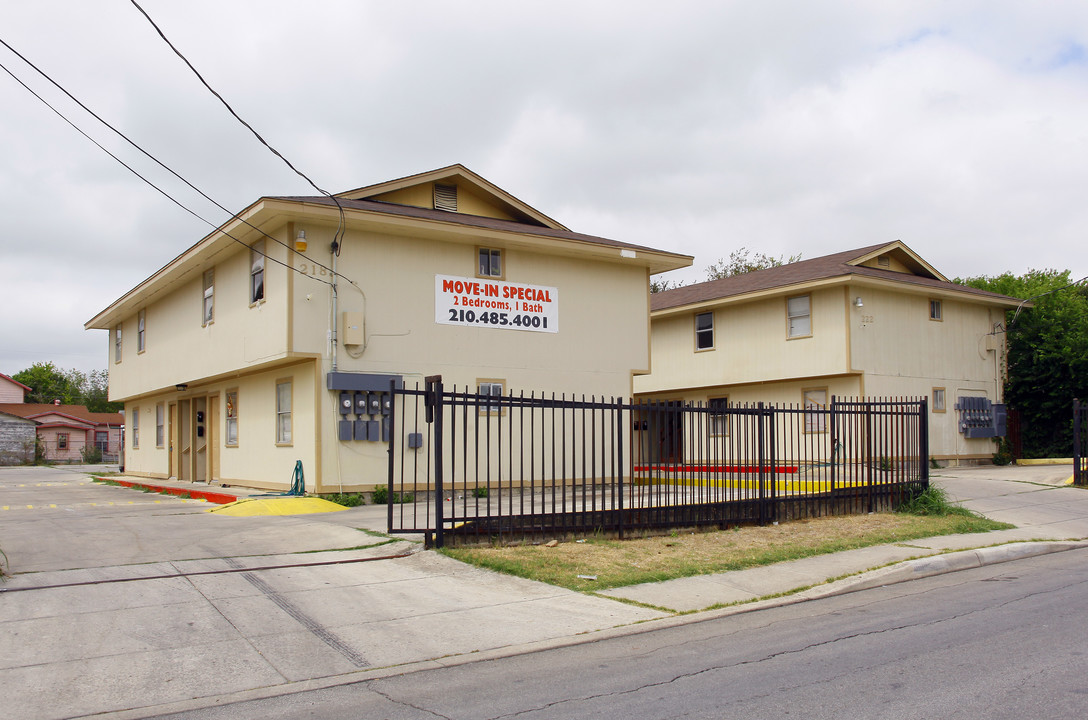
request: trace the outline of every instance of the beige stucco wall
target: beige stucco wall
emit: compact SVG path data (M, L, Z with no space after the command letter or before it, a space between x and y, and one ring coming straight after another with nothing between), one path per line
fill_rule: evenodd
M787 294L747 302L723 305L714 309L714 350L695 351L694 315L704 309L654 318L651 331L652 373L635 378L634 387L637 394L659 392L671 388L689 388L787 380L793 378L841 374L849 371L844 321L846 306L841 287L811 291L812 334L808 337L787 339Z
M111 397L127 397L126 410L139 406L141 414L141 447L127 447L126 472L160 478L169 475L168 448L154 445L155 405L193 397L216 398L219 410L212 435L214 479L226 484L284 487L296 459L302 459L310 491L367 490L386 481L386 443L337 440L338 394L325 389L325 375L334 368L329 333L344 311L364 314L367 346L339 347L337 371L399 375L410 385L428 375L441 374L447 386L474 389L480 379L503 381L506 390L627 397L631 394L631 374L649 367L647 270L644 265L620 260L618 250L609 262L573 252L544 253L494 238L394 235L356 229L347 231L336 266L341 275L335 316L328 282L334 228L315 223L286 225L275 234L286 239L305 228L309 245L306 255L288 258L285 250L268 242L267 252L290 263L298 273L266 262L266 303L248 306L248 251L241 247L216 257L215 322L201 328L201 274L147 305L147 350L136 354L136 315L125 320L122 363L111 364ZM502 248L505 282L556 288L559 330L554 333L437 324L435 317L435 275L475 278L479 246ZM286 373L294 378L295 436L292 448L274 447L275 380ZM238 388L239 446L223 446L225 392ZM189 386L180 393L173 388L180 382Z
M188 279L145 307L146 350L138 353L138 312L122 321L122 362L114 362L114 329L110 330L109 363L111 400L126 400L145 393L172 388L176 385L285 359L288 355L287 312L289 297L288 269L272 261L265 262L265 299L257 304L249 304L249 250L234 243L229 249L191 275ZM202 326L203 271L214 267L214 320ZM265 252L273 259L287 262L287 249L266 239Z

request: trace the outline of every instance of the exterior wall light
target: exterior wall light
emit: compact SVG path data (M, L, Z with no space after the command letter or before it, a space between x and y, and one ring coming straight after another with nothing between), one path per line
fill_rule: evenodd
M306 234L305 230L299 229L295 242L295 247L296 251L301 252L305 252L308 246L306 238Z
M859 308L863 307L863 303L862 299L859 295L855 300L853 304L855 307Z
M184 383L180 383L175 386L177 391L180 392L187 390L188 385Z

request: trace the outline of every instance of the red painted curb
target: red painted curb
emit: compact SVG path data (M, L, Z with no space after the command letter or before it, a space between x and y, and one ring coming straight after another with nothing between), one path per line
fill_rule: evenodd
M147 489L155 492L178 496L186 494L193 499L202 499L214 504L227 504L237 501L237 496L229 495L224 493L183 488L169 487L109 478L95 478L101 480L110 480L124 487L139 489Z

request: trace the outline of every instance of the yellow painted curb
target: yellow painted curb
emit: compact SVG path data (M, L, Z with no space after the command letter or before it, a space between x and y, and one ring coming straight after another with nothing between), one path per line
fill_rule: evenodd
M1043 458L1041 459L1019 459L1015 461L1017 465L1027 466L1050 465L1073 465L1073 458Z
M288 497L253 498L245 498L232 503L221 505L208 510L212 512L237 517L310 514L343 511L348 509L343 506L317 497Z

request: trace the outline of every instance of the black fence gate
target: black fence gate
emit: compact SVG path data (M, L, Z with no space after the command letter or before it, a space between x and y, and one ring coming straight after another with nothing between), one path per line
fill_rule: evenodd
M428 378L424 387L393 389L388 477L388 531L422 533L437 547L451 541L556 537L600 532L621 537L631 533L677 528L775 522L786 519L889 509L928 486L927 404L925 400L839 400L820 407L643 402L612 398L480 394L473 388L446 390L439 376Z
M1074 477L1074 484L1081 486L1088 485L1088 406L1079 399L1074 399L1073 411Z

